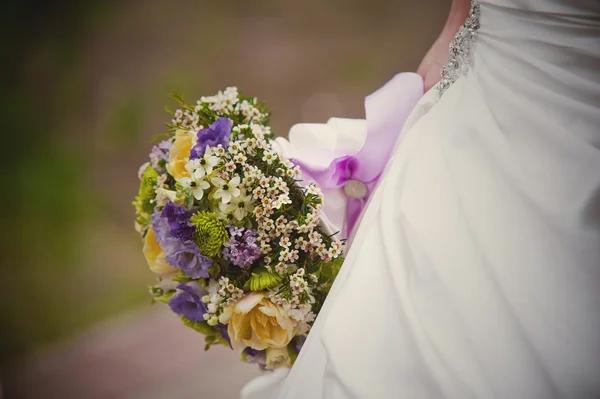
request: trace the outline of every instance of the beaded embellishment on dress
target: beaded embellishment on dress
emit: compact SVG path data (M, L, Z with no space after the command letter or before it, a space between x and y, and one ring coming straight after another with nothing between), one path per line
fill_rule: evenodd
M440 96L462 75L466 73L472 62L472 49L477 37L477 32L480 26L480 4L478 0L473 0L471 4L471 8L468 16L465 22L460 28L454 38L451 42L449 48L449 56L447 64L441 70L441 80L438 86L438 92Z

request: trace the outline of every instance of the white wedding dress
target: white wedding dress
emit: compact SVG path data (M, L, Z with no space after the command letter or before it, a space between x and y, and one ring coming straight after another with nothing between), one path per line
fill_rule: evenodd
M399 398L419 399L456 398L546 399L551 398L600 398L600 0L494 0L480 3L480 28L470 52L457 58L470 64L438 100L435 88L420 101L403 131L385 173L364 214L340 274L293 368L261 377L246 386L241 397L294 399Z

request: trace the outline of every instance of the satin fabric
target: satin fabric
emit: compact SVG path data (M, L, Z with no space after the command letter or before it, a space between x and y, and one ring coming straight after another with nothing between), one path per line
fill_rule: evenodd
M385 173L364 214L343 267L295 365L284 380L259 379L254 390L243 392L249 398L311 399L384 398L432 399L437 398L600 398L600 73L600 14L591 13L587 2L551 7L539 0L505 2L481 3L481 25L470 71L453 84L436 104L435 90L426 94L407 123Z

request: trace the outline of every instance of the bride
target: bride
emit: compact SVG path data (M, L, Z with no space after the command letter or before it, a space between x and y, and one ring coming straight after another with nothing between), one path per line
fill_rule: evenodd
M437 82L450 39L469 15L450 47L450 59L442 71L442 80L420 100L404 128L384 174L363 215L342 270L293 368L257 378L242 390L243 398L408 398L412 399L455 398L600 398L600 2L596 0L488 0L471 4L454 0L446 28L419 68L427 89Z

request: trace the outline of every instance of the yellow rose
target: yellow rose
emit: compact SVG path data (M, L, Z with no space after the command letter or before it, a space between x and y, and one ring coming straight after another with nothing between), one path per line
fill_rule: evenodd
M183 177L189 177L189 173L186 169L185 166L189 160L190 153L192 146L192 135L188 132L180 130L176 130L175 140L169 154L169 160L167 167L168 172L177 180Z
M266 369L272 370L283 367L291 368L291 359L289 355L287 347L282 348L266 348Z
M256 350L263 350L269 348L285 348L297 332L297 322L285 315L282 308L276 305L258 291L248 294L235 305L226 309L221 316L220 322L228 325L228 332L233 348L241 352L244 348L248 346Z
M155 231L150 227L144 239L143 252L144 255L152 272L163 275L169 274L177 271L177 269L172 268L167 262L164 253L156 240Z

